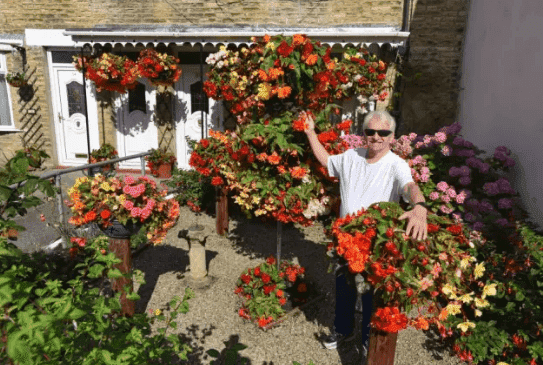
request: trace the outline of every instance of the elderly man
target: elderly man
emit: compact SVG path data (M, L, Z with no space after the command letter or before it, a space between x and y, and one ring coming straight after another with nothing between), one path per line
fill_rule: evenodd
M314 121L306 114L308 125L306 132L313 152L320 163L327 168L330 176L339 178L341 201L340 213L341 217L354 213L375 203L383 201L399 202L400 196L409 201L413 209L404 213L399 219L408 219L406 234L411 235L414 239L423 240L427 238L427 212L424 196L412 178L410 168L406 161L393 153L389 148L394 136L395 120L387 111L372 111L366 115L363 125L364 136L368 144L368 149L359 148L349 150L343 154L330 156L319 141L314 129ZM336 303L334 329L331 334L324 342L327 349L335 349L340 341L353 338L355 306L357 293L354 276L349 272L344 259L336 269ZM362 296L363 309L362 332L362 343L366 352L369 336L369 325L372 309L372 291Z

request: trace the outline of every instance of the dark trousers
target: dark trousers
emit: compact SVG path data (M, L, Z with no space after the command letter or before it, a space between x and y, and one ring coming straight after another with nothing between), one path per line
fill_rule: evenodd
M353 332L355 325L355 309L357 297L357 292L353 274L350 273L346 265L336 271L336 296L335 319L334 324L336 332L340 333L347 336ZM362 344L365 344L369 337L370 327L370 323L372 312L373 291L369 290L368 292L362 295Z

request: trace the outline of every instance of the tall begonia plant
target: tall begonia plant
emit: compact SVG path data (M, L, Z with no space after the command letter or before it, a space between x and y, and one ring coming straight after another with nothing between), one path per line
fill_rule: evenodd
M312 41L303 34L286 37L281 35L271 37L253 38L254 45L234 51L223 48L217 53L210 55L206 61L212 66L203 89L209 97L226 101L237 120L236 132L212 132L209 139L203 139L195 147L189 163L202 175L211 177L214 185L224 187L232 193L234 200L243 210L256 216L274 219L285 223L294 222L309 226L316 217L330 210L336 202L332 194L334 179L329 178L326 169L314 158L304 132L306 113L314 115L319 139L331 155L345 151L347 144L339 138L341 134L348 134L352 122L347 120L335 125L330 121L332 113L339 113L339 108L334 103L358 94L383 100L386 96L386 64L362 49L347 49L340 60L331 58L331 48Z
M347 261L349 270L353 273L362 273L375 290L381 293L379 297L381 301L372 318L372 326L379 330L389 332L397 332L410 325L418 329L428 329L431 323L441 329L445 328L443 322L450 316L458 318L457 325L464 332L475 325L467 319L467 314L471 312L480 313L488 304L486 297L496 294L496 285L483 280L485 268L483 263L477 263L470 246L470 233L461 223L432 214L428 214L428 239L415 242L405 234L406 222L397 219L404 212L397 203L381 202L359 212L336 220L331 227L331 234L336 238L335 243L328 246L330 254L342 257ZM426 308L426 313L409 320L407 315L414 306L418 308Z

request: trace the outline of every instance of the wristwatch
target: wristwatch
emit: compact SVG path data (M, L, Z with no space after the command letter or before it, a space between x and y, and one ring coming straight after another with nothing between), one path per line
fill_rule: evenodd
M413 209L416 205L420 205L422 206L428 210L428 207L426 203L424 202L417 202L419 203L415 203L413 206Z

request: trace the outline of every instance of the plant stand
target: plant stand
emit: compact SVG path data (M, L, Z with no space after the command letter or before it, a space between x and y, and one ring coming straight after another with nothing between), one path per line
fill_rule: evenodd
M132 262L130 246L130 238L115 238L109 237L109 250L114 253L122 262L113 266L113 267L120 270L124 274L130 273L132 269ZM113 291L121 292L120 302L121 304L121 314L130 317L134 316L135 308L135 302L126 298L127 294L124 286L128 286L128 292L132 294L133 288L133 283L131 278L121 277L115 279L111 279L111 283Z
M394 365L395 352L398 333L393 333L378 331L372 328L370 333L369 346L366 365Z
M228 197L227 193L226 188L222 187L216 187L216 230L218 235L224 235L228 233L229 218L228 213Z

